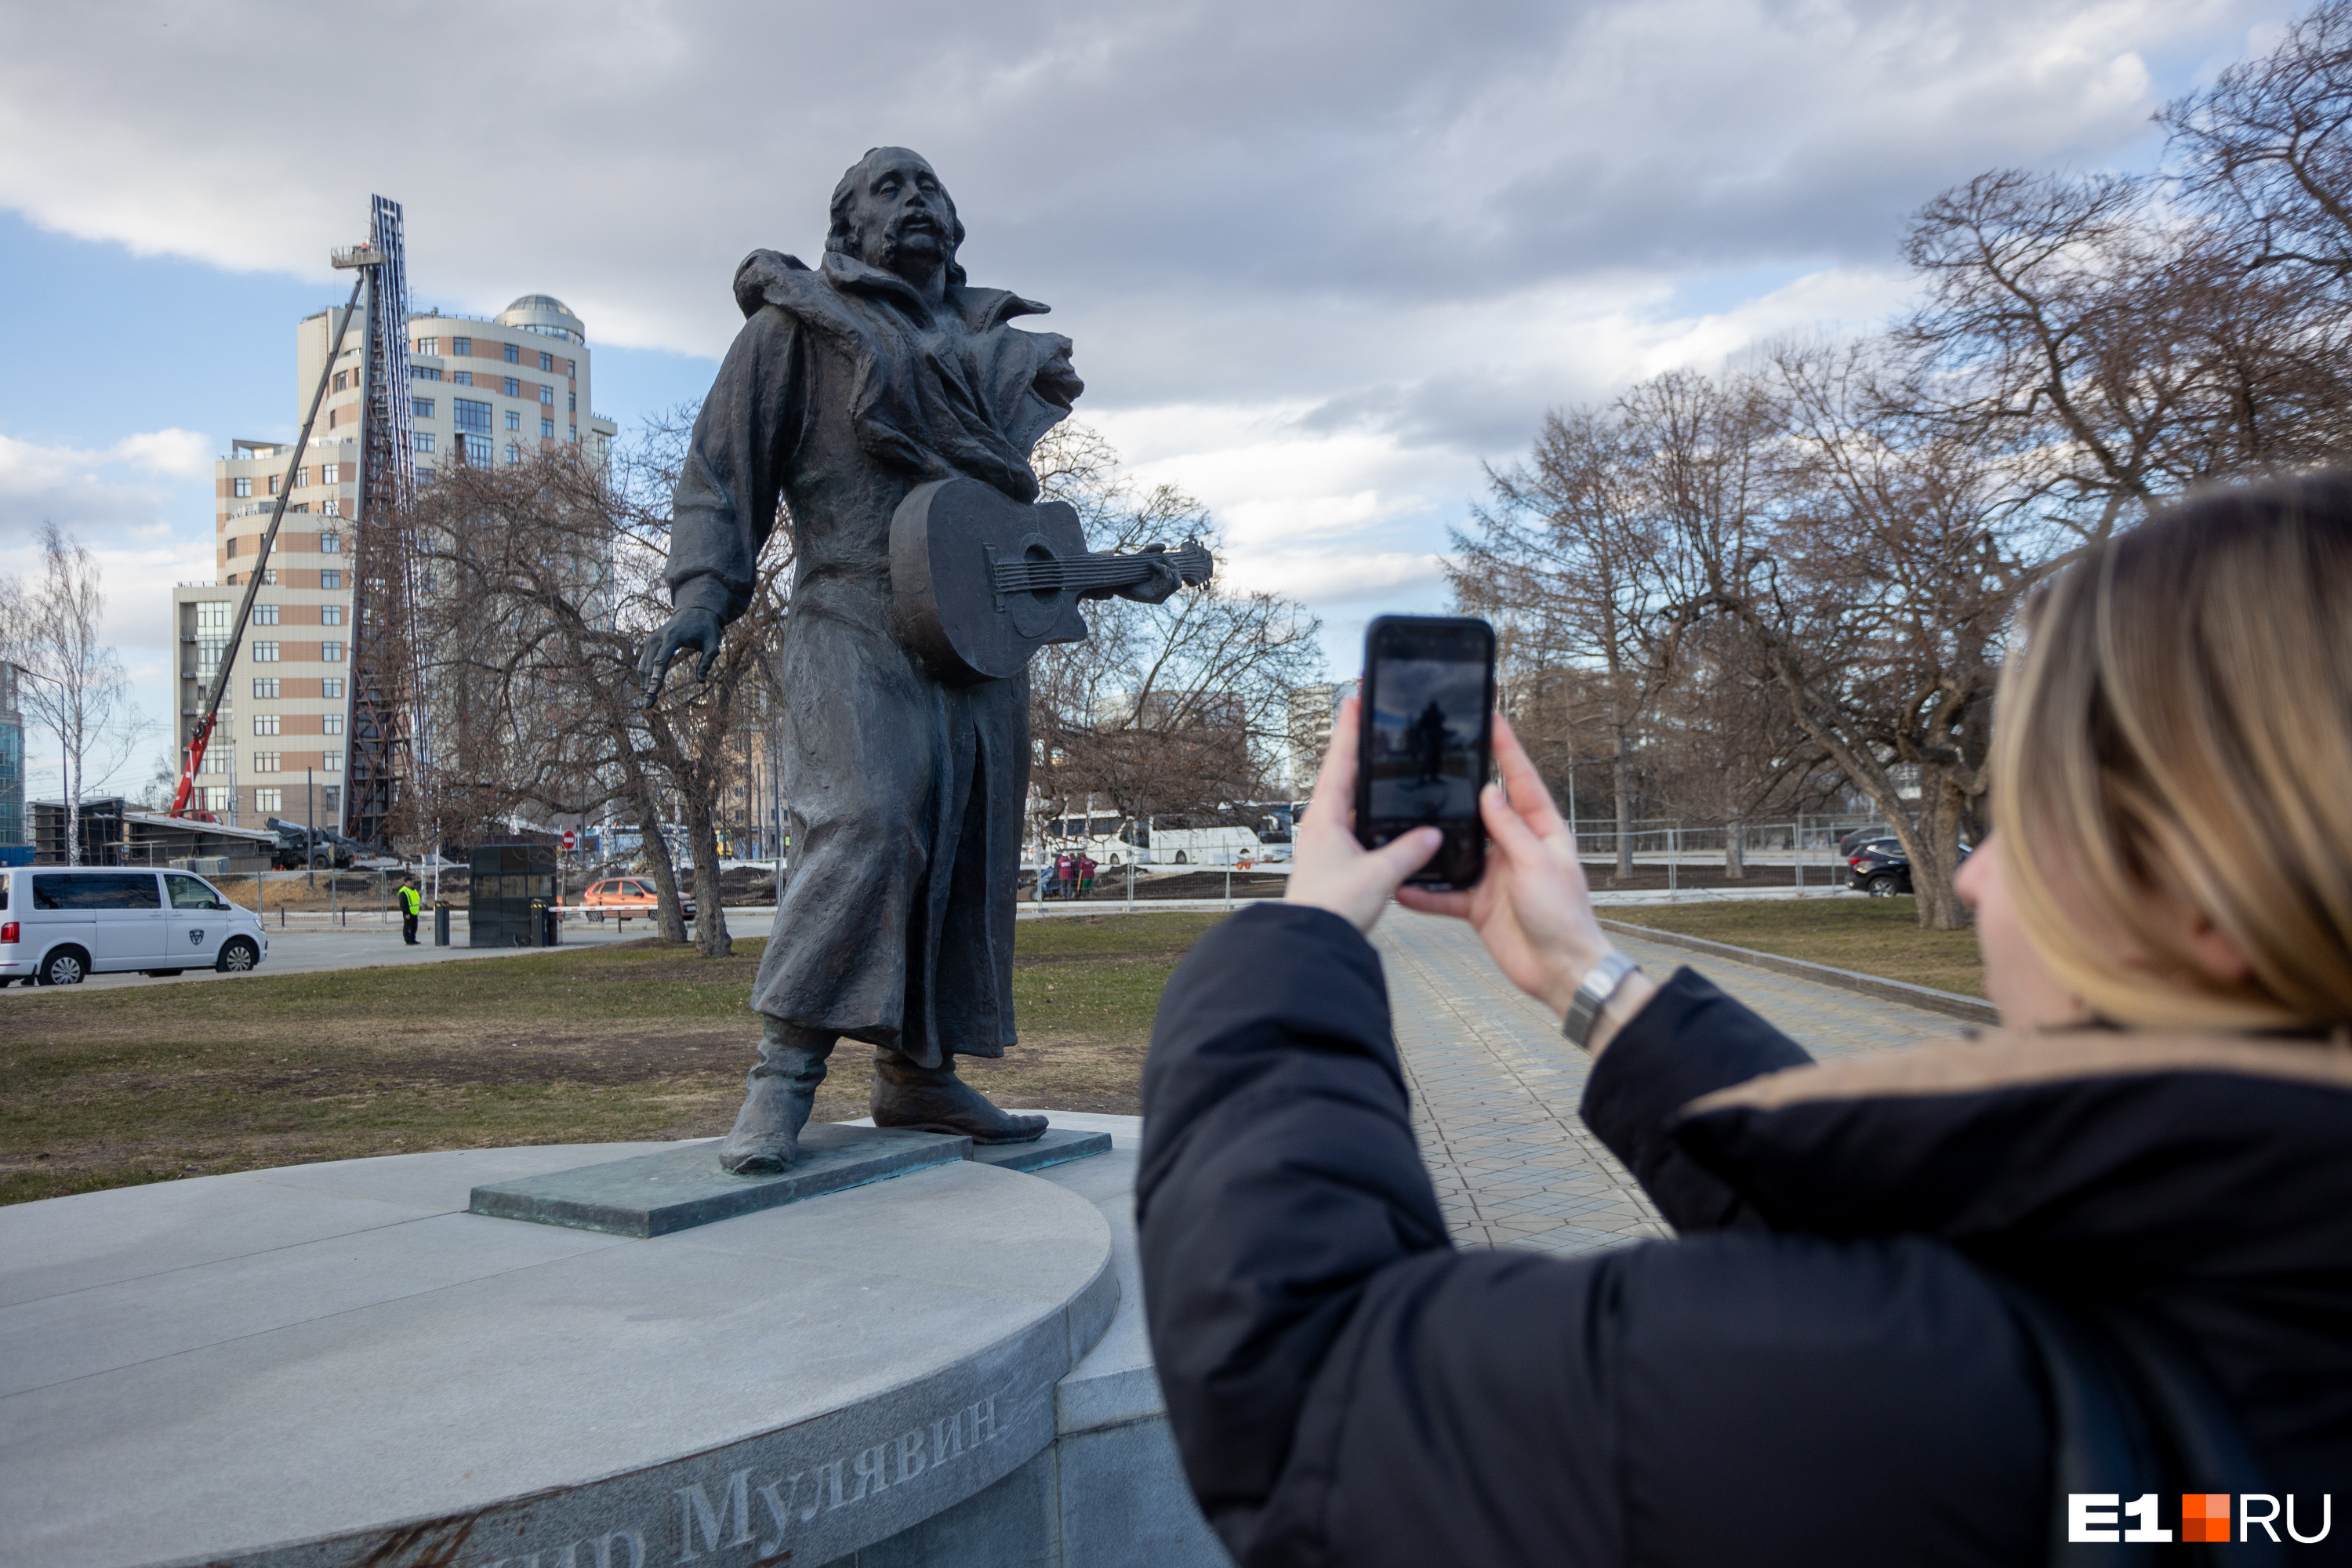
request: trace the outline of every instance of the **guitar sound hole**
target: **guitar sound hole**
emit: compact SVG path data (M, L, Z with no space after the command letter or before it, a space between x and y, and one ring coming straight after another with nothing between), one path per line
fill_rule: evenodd
M1036 584L1030 589L1033 597L1041 604L1050 604L1058 596L1060 574L1055 567L1057 558L1043 543L1032 542L1024 552L1024 562L1030 565L1048 569L1035 573Z

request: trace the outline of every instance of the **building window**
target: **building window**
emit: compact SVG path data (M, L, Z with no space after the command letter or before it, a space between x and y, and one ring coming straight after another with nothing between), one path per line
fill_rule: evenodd
M412 380L439 381L443 379L442 370L436 366L425 366L412 365L410 371Z
M576 412L578 400L576 392L567 393L567 412Z
M273 815L283 811L282 790L278 788L257 788L254 791L255 809L257 814Z
M272 474L268 477L268 492L272 495L278 493L281 476L276 474Z
M279 662L279 644L276 641L257 641L253 644L252 660L256 662Z
M329 714L321 717L322 733L331 735L340 735L344 732L345 718L340 714Z
M342 606L336 605L320 605L320 624L327 626L339 626L343 624L343 613Z
M541 352L538 356L539 369L543 372L551 372L554 367L554 361L551 353Z
M492 405L485 401L459 398L453 400L453 420L458 430L486 432L492 430Z
M249 498L253 493L251 477L236 477L231 480L233 496L239 498Z
M344 644L339 641L328 641L321 644L321 661L326 662L340 662L343 660Z
M320 794L323 810L331 817L338 816L341 810L341 785L330 785L321 787Z
M240 536L229 535L225 541L224 553L226 558L234 559L239 554Z
M321 680L321 699L339 700L344 696L344 682L341 677L327 677Z
M450 378L454 384L469 386L473 384L471 373L465 371L453 372Z
M569 439L571 444L577 445L579 438L576 424L569 426Z
M451 353L457 357L470 357L472 351L470 336L458 336L452 339Z
M420 419L430 419L436 417L436 400L428 397L412 397L412 416Z
M227 625L228 605L226 601L201 602L196 605L197 615L197 627L199 634L226 632Z
M320 509L322 513L332 516L340 514L340 498L330 496L322 502Z
M233 811L233 787L205 786L195 793L201 808L218 815ZM209 754L206 759L206 771L211 771Z
M420 487L429 486L435 482L436 471L431 466L424 466L416 468L414 474L415 483Z
M542 418L540 422L540 433L542 439L551 440L555 434L554 424L551 418Z
M253 624L262 626L274 626L279 624L279 607L273 605L257 605L252 613Z
M505 411L505 427L509 430L519 430L521 426L521 416L518 410L509 409Z
M256 700L277 700L280 694L280 682L278 678L255 678L252 682L253 695Z
M258 715L253 717L253 733L257 736L276 736L281 732L281 715Z
M428 431L416 431L412 434L413 450L421 453L433 453L436 449L436 434Z
M554 392L551 384L541 384L538 389L540 402L544 405L551 406L554 401Z
M207 774L233 775L235 749L233 740L217 735L208 746L200 773Z
M503 377L502 387L504 395L512 397L521 396L520 383L519 378L511 376Z
M487 465L492 460L492 443L487 436L462 435L458 437L461 443L460 457L465 462Z
M274 752L257 752L253 754L250 771L257 773L280 772L280 761L281 753Z
M319 587L327 590L335 590L341 588L341 574L339 569L322 569L320 573Z
M341 479L340 470L341 465L333 463L321 464L319 470L319 482L322 485L333 485L339 483Z
M415 339L414 352L420 354L437 355L439 352L439 339L436 336Z
M565 373L568 378L576 378L576 361L567 358L565 362Z
M341 753L336 750L321 753L320 766L322 772L340 772L342 768L343 758Z
M319 551L322 553L339 553L341 550L340 533L330 531L320 534Z
M278 574L276 569L266 569L260 574L262 584L268 586L276 586L278 583Z
M502 344L504 361L512 363L520 363L520 346L512 343Z
M346 390L350 384L349 380L350 373L339 371L334 374L332 381L332 390L336 392Z
M508 443L505 448L505 460L509 464L520 463L521 457L520 450L518 445L514 443Z

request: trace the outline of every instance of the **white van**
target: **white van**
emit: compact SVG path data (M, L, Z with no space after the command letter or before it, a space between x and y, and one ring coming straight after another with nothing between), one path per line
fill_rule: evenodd
M130 971L153 975L176 975L191 966L232 972L250 971L266 956L269 943L257 915L230 901L205 879L184 871L117 868L0 867L0 985L14 980L46 985L79 984L89 973Z

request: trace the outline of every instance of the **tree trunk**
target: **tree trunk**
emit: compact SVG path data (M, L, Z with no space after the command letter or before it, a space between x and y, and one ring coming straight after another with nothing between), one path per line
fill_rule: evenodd
M723 958L731 955L731 936L725 919L720 884L721 877L714 818L705 791L688 790L683 793L693 858L697 915L695 939L698 953L704 958Z
M1960 822L1968 802L1949 767L1922 763L1918 844L1911 863L1918 924L1922 929L1961 930L1970 925L1969 912L1959 900L1955 888Z
M1746 877L1744 854L1745 850L1745 828L1743 820L1734 818L1727 823L1725 832L1725 874L1727 880L1744 880Z
M1612 783L1615 800L1616 860L1612 880L1620 886L1629 882L1633 875L1628 762L1621 731L1612 763Z
M677 873L662 827L659 797L648 775L634 766L628 770L628 795L637 813L642 844L657 895L656 921L661 941L683 943L687 939Z

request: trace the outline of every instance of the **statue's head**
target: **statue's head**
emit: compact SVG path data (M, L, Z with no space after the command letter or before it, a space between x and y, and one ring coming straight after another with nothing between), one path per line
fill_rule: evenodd
M929 163L918 153L901 147L873 148L844 174L832 197L826 247L911 279L944 266L949 284L962 285L965 275L954 258L965 233L952 201Z

